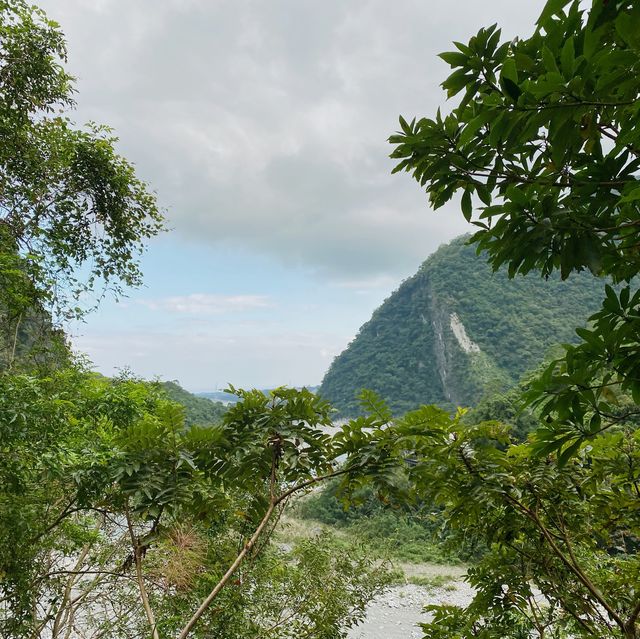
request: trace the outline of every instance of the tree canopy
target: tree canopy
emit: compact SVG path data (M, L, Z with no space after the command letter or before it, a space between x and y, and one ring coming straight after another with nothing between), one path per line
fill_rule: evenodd
M107 287L119 292L122 285L137 285L142 281L137 259L146 241L163 229L163 221L155 197L136 175L132 164L115 152L116 139L108 127L91 123L84 128L76 128L69 116L74 104L73 78L65 71L66 44L59 26L37 8L22 0L4 0L0 5L0 205L0 311L20 317L37 302L62 314L78 314L78 293L94 292L99 298Z
M425 625L426 637L446 638L593 637L637 637L639 632L640 594L636 586L640 562L637 551L640 527L637 514L640 448L635 428L599 436L588 450L564 464L532 454L528 444L513 445L509 429L496 421L466 426L461 413L453 418L438 409L427 407L408 415L395 426L396 448L415 451L415 462L408 470L408 479L416 498L443 507L442 519L449 532L449 544L463 544L473 540L484 544L485 551L466 577L477 593L467 610L453 606L433 607L434 620Z
M113 380L75 368L54 371L49 377L0 374L0 633L7 637L177 637L225 636L231 638L313 636L339 637L362 616L366 603L386 583L386 567L377 565L359 548L334 548L326 537L311 538L284 552L269 542L282 513L293 496L332 477L342 477L374 466L372 435L362 432L361 425L377 426L376 419L347 426L330 438L321 428L330 423L329 405L307 391L276 389L269 397L258 391L238 391L243 400L225 413L220 424L184 426L184 408L166 398L161 386L125 377Z
M640 5L630 0L593 0L589 8L574 0L547 0L532 36L503 42L497 25L482 29L466 43L455 43L456 50L440 55L454 70L442 85L449 97L458 99L451 111L431 118L400 119L401 130L390 138L397 171L409 171L425 190L434 209L458 196L462 214L477 229L469 242L486 251L493 268L506 268L511 278L534 271L546 278L557 270L563 279L587 269L595 276L608 276L621 286L614 288L602 282L604 302L585 328L576 330L580 340L533 380L521 401L535 406L541 421L527 443L515 445L506 427L494 421L477 424L427 408L407 416L393 431L401 450L415 450L409 481L419 499L432 499L443 506L443 520L464 538L484 539L488 548L481 562L468 573L478 593L467 610L446 606L432 609L435 619L424 627L429 637L639 637L640 605L638 578L639 503L638 422L640 395L640 293L634 291L640 264Z
M567 350L566 357L552 365L530 400L541 402L549 419L547 431L539 434L544 450L565 446L579 447L584 439L621 420L615 409L616 388L640 398L639 296L632 294L633 279L640 267L640 128L638 124L640 112L640 5L629 0L594 0L588 12L577 2L550 0L545 6L532 36L503 43L497 25L480 30L467 44L455 43L456 50L440 55L455 71L442 84L449 97L462 96L449 114L409 121L401 117L401 131L389 139L396 146L391 156L400 160L395 171L408 171L424 187L434 208L441 207L458 193L463 214L477 229L470 241L486 252L494 268L504 266L512 277L535 270L545 277L558 270L563 278L584 269L626 284L620 291L607 286L603 307L592 319L591 326L578 332L582 342Z

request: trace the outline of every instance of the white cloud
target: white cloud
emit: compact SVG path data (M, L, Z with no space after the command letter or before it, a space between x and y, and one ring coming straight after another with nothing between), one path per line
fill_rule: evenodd
M177 377L191 389L207 389L227 383L262 386L319 382L333 354L340 352L372 310L373 302L413 271L440 244L468 229L455 203L434 215L418 185L406 174L392 176L387 137L397 129L397 116L429 115L445 103L440 83L450 70L435 54L451 48L451 40L465 41L482 26L496 22L506 26L505 38L529 33L544 2L453 0L443 3L420 0L134 0L36 0L61 25L69 41L69 69L77 78L77 122L92 120L113 126L120 139L120 150L153 187L168 210L174 244L248 256L247 264L271 264L275 258L310 283L291 292L277 278L282 269L262 268L246 277L251 265L212 269L206 285L194 280L195 264L183 256L171 262L171 273L143 301L130 299L127 314L121 306L73 341L92 356L105 374L129 363L139 375ZM261 311L274 303L267 295L182 294L187 286L193 291L266 291L283 301L272 313ZM283 308L290 294L313 299L313 309ZM340 307L329 302L327 291L342 293ZM224 279L224 288L216 288L216 278Z
M136 161L139 171L157 188L162 202L169 207L174 232L214 246L222 244L274 256L288 264L300 265L332 280L398 275L419 262L440 244L467 229L455 205L434 216L419 188L407 175L390 176L388 135L397 128L397 116L431 114L445 99L439 84L450 70L435 54L451 47L451 40L465 40L482 26L497 21L508 26L506 36L529 32L542 3L464 0L436 3L419 0L361 0L357 2L296 0L189 0L101 0L99 4L78 0L43 0L45 9L62 24L69 38L71 70L78 76L79 118L103 121L116 127L124 154Z
M138 300L139 303L154 311L161 311L202 316L207 315L216 315L252 311L272 307L273 304L269 297L261 295L221 295L194 293L183 296L175 296L156 299Z

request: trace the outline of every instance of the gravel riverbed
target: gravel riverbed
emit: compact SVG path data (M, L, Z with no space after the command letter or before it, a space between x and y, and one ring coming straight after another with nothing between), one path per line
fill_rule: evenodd
M368 607L366 619L362 624L350 631L348 639L416 639L424 636L418 624L429 620L429 615L423 611L424 605L445 604L465 606L473 599L473 589L464 582L456 580L443 587L424 587L411 584L393 587L372 601Z

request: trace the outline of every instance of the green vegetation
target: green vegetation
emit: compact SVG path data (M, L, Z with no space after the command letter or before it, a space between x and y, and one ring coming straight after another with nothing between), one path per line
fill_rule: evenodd
M369 486L354 492L350 497L349 507L338 495L339 484L333 481L323 489L303 498L296 506L296 514L303 519L316 521L334 528L347 537L367 544L372 555L402 562L417 563L424 562L454 564L469 557L468 549L459 547L453 548L445 545L445 534L441 529L441 519L438 509L412 508L405 504L398 504L394 507L381 501Z
M449 97L460 96L450 115L400 121L401 132L391 137L398 170L410 171L437 209L459 193L463 216L477 228L472 240L496 268L505 267L510 277L534 271L546 278L558 272L563 280L586 270L624 285L618 291L600 281L605 300L586 328L578 329L579 343L565 346L565 352L532 381L525 398L542 419L527 443L514 445L507 427L497 422L473 424L428 406L399 420L390 432L400 455L414 450L416 463L406 470L417 497L442 506L444 522L462 538L485 539L488 550L467 577L478 593L469 607L432 606L433 620L423 626L427 637L439 639L482 637L602 637L636 639L640 634L639 554L640 438L637 426L640 396L640 293L630 290L640 268L638 253L640 221L640 128L638 124L640 89L640 4L627 0L593 0L589 11L579 2L548 0L531 37L502 42L497 26L482 29L466 43L455 43L456 50L440 55L455 70L443 84Z
M108 128L92 124L82 129L74 127L69 117L74 104L73 78L61 66L66 58L66 43L58 25L48 19L44 13L23 0L9 0L0 6L0 180L0 238L2 279L13 280L15 285L0 289L2 306L30 308L34 299L54 305L59 312L76 313L79 292L92 293L101 282L105 289L119 290L120 285L137 285L141 279L136 257L143 249L144 242L162 230L163 222L154 197L137 177L131 164L114 151L116 140ZM86 279L79 278L79 267L83 267Z
M543 628L551 629L559 636L622 636L615 624L634 617L639 595L628 587L637 573L639 560L636 545L640 528L635 510L637 476L640 472L637 431L632 426L594 438L590 446L565 463L533 454L530 444L513 445L507 427L493 421L471 426L439 409L426 406L396 422L385 445L386 454L393 445L400 463L408 448L415 452L415 464L406 467L406 476L415 498L441 506L441 523L447 527L450 543L475 541L486 545L483 553L468 571L468 578L478 593L469 609L443 608L437 611L438 624L426 627L428 637L454 623L458 633L440 635L471 637L481 628L487 637L517 637L526 631L544 637ZM544 605L534 596L535 588L543 593L549 604ZM608 612L604 617L601 611L606 604Z
M383 390L423 389L391 357L394 344L410 345L416 371L438 369L442 403L509 385L559 338L552 330L571 332L593 297L584 268L624 286L604 289L605 302L560 357L528 382L529 414L514 414L517 390L485 400L468 414L427 405L397 418L373 392L361 394L367 412L329 434L331 404L306 390L234 391L241 399L214 424L186 426L184 408L168 399L161 386L126 378L109 380L68 361L31 367L12 344L0 381L0 633L9 638L70 638L76 628L93 637L292 637L340 637L362 615L366 602L383 588L389 573L349 539L308 538L286 549L272 543L279 523L295 497L334 479L333 489L302 502L299 508L374 542L386 537L392 552L404 559L433 559L433 542L443 530L450 548L483 548L467 575L477 594L469 607L437 606L424 629L430 639L596 637L640 638L640 429L640 294L629 287L640 267L640 128L640 4L626 0L595 0L589 13L578 2L548 1L532 37L500 44L500 32L492 26L442 57L456 69L444 85L450 97L465 92L450 116L401 123L402 133L392 137L399 170L410 170L439 207L461 190L462 210L480 229L471 239L512 276L538 270L547 280L516 280L529 291L496 287L461 240L434 256L401 290L414 298L413 324L403 323L403 306L385 305L367 326L364 353L349 374L356 377L384 365ZM0 134L3 138L0 243L1 310L18 330L30 312L76 312L68 303L97 280L135 285L139 278L134 253L161 225L155 203L101 130L78 132L51 112L70 105L70 79L63 70L64 41L58 27L20 0L0 3ZM89 258L95 266L86 284L77 281L77 267ZM544 313L549 300L562 305L562 320ZM481 314L468 311L474 294L487 303ZM343 514L336 498L359 507ZM524 443L534 415L542 420ZM536 304L534 319L522 314Z
M452 576L444 575L436 575L422 576L418 575L416 576L410 576L407 581L412 584L425 587L429 589L436 588L444 588L444 590L453 590L456 588L450 582L454 579Z
M179 404L184 407L185 411L184 422L186 426L219 424L227 409L224 404L207 399L203 397L199 397L185 390L176 381L160 382L161 388L170 400Z
M75 129L64 113L72 106L73 81L63 69L66 47L59 26L23 0L0 2L0 315L3 341L0 345L0 635L13 639L146 636L152 639L223 636L227 638L313 636L340 637L363 613L365 604L388 580L387 570L368 559L356 545L337 549L324 538L304 541L283 553L271 543L273 532L291 497L335 476L349 482L370 465L365 455L371 437L356 423L331 437L322 430L330 423L330 406L306 390L277 389L270 393L236 391L242 401L223 413L217 404L191 397L174 384L147 383L124 376L112 380L86 370L66 353L63 332L52 327L66 318L83 314L79 294L139 284L140 276L136 258L145 240L162 230L162 220L154 199L127 161L114 153L114 139L106 128ZM50 348L59 335L61 356ZM166 398L169 394L185 404L186 408Z
M139 285L141 276L136 259L146 241L163 230L162 216L148 187L137 178L131 164L115 152L116 139L108 128L92 124L82 128L75 127L69 117L74 105L73 78L63 69L67 48L60 27L24 0L11 0L0 3L0 214L0 368L12 369L18 357L35 365L63 357L64 338L51 327L51 321L82 314L80 294L89 306L108 291L120 292L122 286Z
M468 238L459 238L440 249L377 310L345 351L334 360L318 392L335 405L341 415L355 415L361 412L357 397L362 388L370 388L387 401L394 411L401 414L428 402L450 407L475 405L485 394L505 390L513 386L526 371L536 366L555 343L576 341L575 326L584 325L587 316L597 309L601 299L601 285L588 274L583 274L564 282L554 276L545 281L532 276L510 279L502 270L493 274L484 254L477 255L475 249L467 244ZM452 329L453 313L459 318L467 335L479 348L481 352L464 352Z
M329 423L329 407L310 393L281 389L268 397L259 392L239 393L244 400L228 411L220 425L185 428L183 408L167 400L160 386L125 378L114 380L70 367L45 376L0 375L0 561L3 608L0 625L3 637L61 637L79 623L87 634L127 638L132 630L140 635L250 638L269 630L269 637L287 636L291 627L338 634L361 616L367 602L389 579L386 569L376 565L354 544L333 545L324 539L307 540L282 553L269 542L290 497L327 478L347 473L336 469L335 458L348 454L347 465L362 435L356 426L329 439L318 427ZM365 466L355 453L354 474ZM98 604L102 614L92 614Z
M585 271L626 285L617 291L600 280L602 303L589 328L578 328L580 343L549 368L529 399L540 402L550 425L537 438L551 449L572 447L575 452L583 440L620 421L611 411L611 394L617 386L640 399L639 350L637 309L640 297L630 286L640 267L638 255L640 219L640 129L637 124L640 81L633 71L639 63L638 42L640 9L635 2L593 0L591 12L583 11L578 2L548 1L532 37L502 44L497 26L482 30L466 44L456 43L457 50L440 56L456 70L443 84L450 98L462 94L459 104L448 116L400 122L402 131L389 139L395 146L392 156L400 161L395 171L407 170L425 188L435 209L442 206L457 193L462 196L462 213L477 229L471 240L495 268L505 267L510 277L534 271L546 278L558 273L562 279L574 279Z
M66 337L63 331L55 327L50 315L43 308L36 305L34 308L8 316L8 310L0 311L0 371L10 370L15 372L33 370L45 371L54 367L64 366L69 363L69 353Z

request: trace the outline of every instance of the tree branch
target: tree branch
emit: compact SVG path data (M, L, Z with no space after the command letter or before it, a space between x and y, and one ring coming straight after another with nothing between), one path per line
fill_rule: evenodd
M128 507L125 510L126 518L132 545L136 570L137 581L141 599L145 613L151 629L153 639L159 639L159 634L157 630L157 625L153 611L150 605L146 589L142 572L141 555L141 550L139 542L135 534L131 520Z
M359 464L307 480L290 488L277 496L274 492L275 480L275 455L274 457L270 479L270 490L271 498L267 510L252 536L246 543L234 561L219 581L192 616L179 634L177 639L186 639L198 621L228 582L256 543L264 531L276 507L292 495L310 486L364 467L366 463Z
M247 554L252 548L260 536L268 522L273 512L276 505L272 499L263 518L250 539L245 545L234 561L223 576L186 624L176 639L185 639L191 632L197 622L220 592L228 582L242 562Z
M508 493L504 492L505 497L530 519L540 531L552 549L554 553L562 562L578 579L594 598L607 612L620 628L624 630L624 621L610 605L597 587L582 570L576 560L569 545L570 559L566 556L558 546L553 536L541 520L537 513L523 504Z
M34 537L26 541L27 544L32 544L38 541L45 535L52 530L62 522L69 515L80 511L84 509L80 508L71 508L76 501L75 497L61 512L52 523Z
M72 589L77 579L78 574L78 570L82 565L93 544L92 542L88 542L83 548L67 580L60 607L55 617L51 635L52 639L56 639L63 625L63 620L67 620L72 609L74 603L71 599Z
M624 625L624 633L631 637L636 637L635 630L636 623L640 614L640 600L638 600L628 619Z

